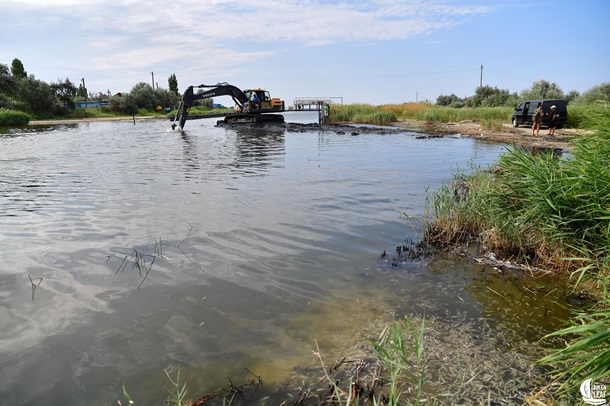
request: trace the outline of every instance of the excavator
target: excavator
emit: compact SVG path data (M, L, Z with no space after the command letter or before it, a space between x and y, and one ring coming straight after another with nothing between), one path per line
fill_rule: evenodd
M172 121L172 131L178 126L183 130L186 120L216 117L224 117L223 122L227 124L250 123L284 123L284 116L280 114L269 114L286 111L284 101L278 98L271 98L269 92L259 88L242 90L225 82L214 85L207 85L203 84L196 86L189 86L184 93L176 113L174 117L169 119ZM189 112L195 101L203 99L221 96L229 95L235 103L235 113L229 113L194 115L189 115ZM194 89L206 89L203 91L195 94Z

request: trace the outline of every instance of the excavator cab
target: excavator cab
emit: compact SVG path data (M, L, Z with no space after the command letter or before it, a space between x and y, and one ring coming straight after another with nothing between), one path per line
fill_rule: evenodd
M284 111L285 107L285 102L278 98L271 98L269 91L262 89L259 88L255 89L247 89L243 91L246 96L248 101L247 106L247 110L250 112L281 111ZM252 97L254 93L256 96Z

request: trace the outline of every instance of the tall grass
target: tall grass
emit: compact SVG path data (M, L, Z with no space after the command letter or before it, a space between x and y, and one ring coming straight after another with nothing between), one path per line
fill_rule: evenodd
M420 327L410 325L409 319L405 317L402 323L396 322L384 329L377 338L370 342L378 358L383 364L390 377L387 401L383 403L390 406L397 406L405 404L401 397L404 385L410 385L414 390L416 403L421 403L423 399L423 392L426 375L426 365L424 361L424 342L425 320L423 319Z
M379 124L387 124L402 120L416 120L437 123L445 123L467 121L479 121L484 129L499 131L504 124L510 124L514 107L510 106L498 107L457 108L442 106L438 106L426 103L404 103L376 106L365 104L341 105L332 105L330 122L345 122ZM603 113L607 106L597 105L588 105L584 106L568 106L568 120L565 126L569 128L582 129L589 129L594 125L596 116ZM376 113L392 113L379 115L375 116Z
M329 118L330 122L346 122L368 124L386 125L398 121L398 117L395 112L380 109L371 105L363 104L355 104L351 105L336 105L332 107Z
M585 279L591 287L597 287L597 295L601 298L597 308L574 318L574 326L552 334L547 337L563 336L570 345L545 358L540 362L555 366L555 377L563 382L561 387L573 393L584 379L610 376L610 232L610 110L606 108L593 112L591 119L596 129L593 134L574 137L572 154L561 158L550 152L540 153L513 148L501 157L493 170L471 168L471 173L457 172L450 183L446 184L427 200L428 215L432 215L426 226L426 238L434 242L460 244L476 238L488 249L557 271L563 271L572 278L575 290Z

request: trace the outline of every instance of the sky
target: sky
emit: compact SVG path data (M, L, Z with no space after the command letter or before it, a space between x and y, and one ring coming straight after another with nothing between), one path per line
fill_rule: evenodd
M0 63L10 66L15 57L22 62L28 74L49 83L67 78L76 85L84 82L89 92L128 92L140 81L168 89L168 77L175 73L181 94L189 85L229 83L243 89L261 87L290 104L298 97L332 97L335 102L381 105L408 102L435 101L439 95L472 96L480 84L518 93L542 79L556 84L566 93L573 90L582 92L610 80L610 0L511 0L249 0L245 1L223 0L175 1L155 0L0 0ZM230 106L232 100L223 98L214 101Z

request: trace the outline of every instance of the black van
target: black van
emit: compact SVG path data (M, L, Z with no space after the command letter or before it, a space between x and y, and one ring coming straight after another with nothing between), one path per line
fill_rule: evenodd
M546 99L544 100L530 100L522 102L515 109L512 116L512 123L513 127L517 127L520 125L526 125L530 126L533 125L533 121L532 116L539 103L543 103L543 111L542 126L548 126L549 116L546 114L551 112L551 106L556 106L556 113L558 114L557 123L557 128L561 128L567 120L567 108L565 100L557 99Z

